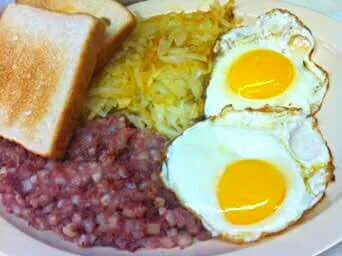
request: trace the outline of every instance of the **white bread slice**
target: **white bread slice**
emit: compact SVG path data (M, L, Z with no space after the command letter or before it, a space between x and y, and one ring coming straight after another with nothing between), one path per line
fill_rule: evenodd
M30 151L43 156L55 159L62 158L64 154L78 120L87 89L95 67L97 53L102 44L106 27L103 23L91 16L81 14L73 15L56 13L24 5L10 4L2 15L0 23L0 136L18 143Z
M113 55L115 50L124 40L136 26L136 21L131 12L119 3L113 0L17 0L17 3L31 5L36 7L49 9L55 11L74 13L80 12L90 14L100 19L104 19L108 25L103 48L99 51L98 60L96 67L96 71L101 70L106 63L110 60Z

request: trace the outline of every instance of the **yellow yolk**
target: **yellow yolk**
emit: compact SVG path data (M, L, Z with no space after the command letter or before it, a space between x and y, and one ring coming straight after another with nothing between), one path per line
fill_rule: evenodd
M295 69L291 61L285 56L277 52L269 50L259 49L247 53L243 55L236 61L232 65L227 75L227 80L228 84L233 91L234 92L244 98L257 100L260 99L265 99L280 95L289 88L295 76Z
M225 217L229 222L235 225L248 225L257 223L272 215L279 207L285 198L287 190L285 178L277 167L267 162L258 160L243 160L234 163L226 167L226 169L220 179L218 187L218 201Z

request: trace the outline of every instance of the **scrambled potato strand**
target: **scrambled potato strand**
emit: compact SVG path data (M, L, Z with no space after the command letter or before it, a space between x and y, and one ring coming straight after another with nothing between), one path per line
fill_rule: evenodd
M137 127L153 129L171 138L175 137L192 125L195 121L203 116L204 93L212 67L213 61L212 50L219 35L231 29L234 25L232 2L224 6L216 2L207 13L200 11L188 14L182 13L174 13L158 16L142 21L134 33L124 44L121 50L100 75L95 78L86 102L85 115L89 120L99 116L103 117L114 112L120 112L127 116Z

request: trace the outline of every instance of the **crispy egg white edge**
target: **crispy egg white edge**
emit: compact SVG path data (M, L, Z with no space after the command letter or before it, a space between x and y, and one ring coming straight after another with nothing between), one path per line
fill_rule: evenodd
M320 169L311 174L306 183L303 181L301 170L297 168L297 172L293 177L297 177L292 182L301 192L300 196L295 190L290 190L283 204L284 207L288 202L292 202L290 207L285 208L283 207L273 216L257 224L243 227L230 225L216 208L218 205L216 197L217 180L211 183L199 184L199 177L189 177L189 189L194 192L196 196L200 195L201 185L204 186L204 190L211 191L215 189L213 202L207 202L207 198L201 197L199 202L195 207L182 196L182 192L179 186L179 181L173 180L173 176L169 169L170 165L170 159L174 153L175 148L180 142L180 137L173 142L170 146L167 153L167 159L163 166L162 178L166 186L173 190L177 195L182 203L196 214L201 220L204 226L211 232L213 236L223 236L230 240L248 242L257 240L264 234L272 233L281 231L301 217L303 213L314 205L321 199L324 194L329 175L329 164L331 160L330 153L324 140L321 135L314 127L314 119L308 118L298 112L289 114L286 112L271 113L251 112L234 112L229 108L224 114L213 120L204 121L187 130L182 136L187 136L197 129L214 125L223 126L231 126L238 120L244 120L240 125L256 129L264 129L268 131L277 131L271 134L283 143L286 142L284 146L293 158L294 153L291 149L290 140L291 132L298 130L301 127L307 127L304 129L315 130L309 135L322 146L318 153L314 152L315 159L309 159L304 155L305 160L296 157L297 166L303 169L308 168L313 168L317 161L323 163ZM209 217L203 215L202 211L211 211L214 217L215 223L206 218ZM287 216L281 225L274 227L275 222L279 216ZM227 163L221 159L215 167L221 168ZM297 208L293 208L293 202L301 201ZM198 165L202 164L198 161L191 161ZM200 207L202 212L196 211L196 207ZM213 138L207 138L208 144ZM210 152L210 146L205 148ZM185 173L182 173L182 177L186 177ZM219 220L219 225L214 224ZM229 227L229 232L225 229Z
M292 108L301 108L307 113L311 113L315 112L319 109L328 88L328 74L311 60L311 55L315 46L315 41L309 29L305 27L301 21L295 16L286 11L279 9L275 9L259 17L255 26L235 28L221 37L214 50L217 55L216 61L207 90L205 109L205 114L207 117L217 115L227 105L232 105L235 109L240 110L248 108L258 109L267 106L280 106ZM251 100L241 98L228 88L226 80L226 73L229 69L230 65L242 54L247 52L252 49L258 49L264 48L276 51L281 53L288 57L296 67L296 77L290 89L283 94L269 99L261 100ZM302 35L310 45L304 53L299 53L289 50L288 41L295 35ZM300 98L296 97L299 93L303 93L306 87L296 85L304 82L301 73L304 73L305 79L312 80L307 83L309 91L304 94L306 97ZM248 48L248 44L254 46ZM279 24L279 20L284 22ZM273 35L274 32L277 36ZM242 49L240 52L239 47Z

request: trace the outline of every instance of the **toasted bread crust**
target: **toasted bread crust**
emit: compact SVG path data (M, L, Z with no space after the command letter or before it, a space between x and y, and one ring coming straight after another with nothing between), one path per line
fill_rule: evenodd
M79 14L75 15L56 13L31 7L13 4L6 9L0 21L0 136L20 144L30 151L39 155L55 159L59 159L63 157L73 132L76 126L85 96L96 64L97 54L103 43L106 27L104 23L97 19L88 15Z
M107 29L103 47L99 50L95 72L96 72L102 69L112 57L117 47L123 42L136 26L136 20L134 15L127 9L120 4L113 0L102 0L98 1L88 0L17 0L17 3L30 5L35 7L49 9L49 10L67 13L87 13L102 20L103 18L114 24L109 24ZM123 19L117 24L115 19ZM104 11L103 8L108 8L108 11ZM117 11L118 17L114 15Z
M103 42L105 33L105 25L102 23L97 21L92 28L92 29L85 44L86 46L83 50L82 55L78 64L78 68L76 76L74 78L73 87L66 106L63 111L62 116L58 123L58 127L54 139L54 146L48 154L48 156L54 159L62 159L68 146L73 133L78 123L79 118L91 78L94 72L97 61L97 55L99 46L101 46Z
M134 15L129 12L128 14L130 19L130 21L117 33L116 37L110 38L112 39L106 42L105 41L104 47L100 50L98 54L98 58L95 70L95 74L96 73L103 69L103 68L109 61L113 56L115 52L115 51L135 28L137 23L137 21Z

